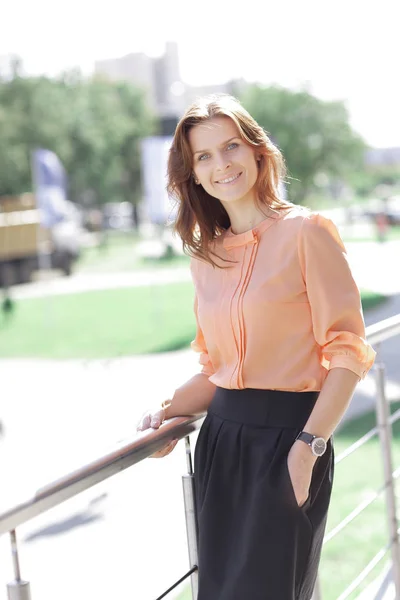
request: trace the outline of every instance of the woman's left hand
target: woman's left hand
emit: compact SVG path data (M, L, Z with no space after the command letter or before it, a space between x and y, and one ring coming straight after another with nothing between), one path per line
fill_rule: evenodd
M312 453L309 447L301 441L296 441L293 445L288 455L287 461L289 474L296 499L299 507L303 506L308 499L310 486L312 477L312 473L316 458Z

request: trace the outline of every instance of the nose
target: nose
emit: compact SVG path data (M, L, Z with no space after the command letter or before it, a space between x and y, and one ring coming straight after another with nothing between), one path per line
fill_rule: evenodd
M228 156L223 152L217 152L215 158L215 162L216 170L220 172L222 172L228 169L231 165L231 161L230 161Z

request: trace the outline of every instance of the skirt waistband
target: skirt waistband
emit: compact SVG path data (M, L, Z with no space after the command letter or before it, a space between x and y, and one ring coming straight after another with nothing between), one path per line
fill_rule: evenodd
M225 419L252 426L302 429L308 419L318 397L319 391L300 392L254 389L249 388L241 390L217 387L215 394L208 409L209 413Z

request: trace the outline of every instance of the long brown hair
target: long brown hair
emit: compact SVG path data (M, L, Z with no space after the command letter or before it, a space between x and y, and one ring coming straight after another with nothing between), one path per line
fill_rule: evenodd
M174 231L182 238L184 252L189 255L206 261L216 266L211 255L217 256L211 247L211 242L219 235L231 226L228 214L220 201L206 192L202 186L195 184L193 176L193 158L189 143L188 134L193 127L214 117L223 116L231 118L237 127L243 140L257 150L257 154L261 155L258 178L256 183L259 208L268 207L277 210L288 208L288 203L279 198L278 187L285 174L285 167L282 155L278 148L273 144L264 130L244 108L236 98L226 94L217 94L200 98L189 107L177 125L168 160L168 182L167 187L169 194L177 203L177 217L174 224Z

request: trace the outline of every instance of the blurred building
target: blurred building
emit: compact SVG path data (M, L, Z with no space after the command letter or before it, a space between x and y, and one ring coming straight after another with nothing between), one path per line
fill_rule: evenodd
M243 79L211 86L189 86L181 80L178 47L176 42L168 42L165 47L165 51L162 56L154 58L142 53L132 53L120 58L97 61L95 63L95 73L104 76L114 81L121 80L130 82L146 90L149 104L154 111L161 119L164 125L166 135L173 133L177 120L182 114L186 106L197 97L208 94L222 92L222 93L239 94L246 84Z
M161 117L174 117L180 114L184 107L184 95L185 87L181 80L179 66L178 48L176 42L167 42L163 56L154 58L142 53L132 53L120 58L97 61L95 63L95 73L105 76L114 81L123 80L142 88L147 92L147 97L150 107Z
M400 168L400 147L393 147L391 148L372 148L367 150L366 157L366 164L371 167L396 167Z

